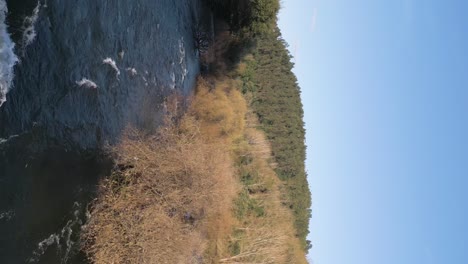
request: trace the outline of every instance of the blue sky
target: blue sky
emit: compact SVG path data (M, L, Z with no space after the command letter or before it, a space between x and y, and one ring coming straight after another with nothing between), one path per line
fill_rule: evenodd
M309 237L314 246L309 256L313 264L468 264L468 14L468 1L398 0L283 0L279 24L296 62L295 72L301 86L305 115L308 151L307 167L313 198L313 214Z

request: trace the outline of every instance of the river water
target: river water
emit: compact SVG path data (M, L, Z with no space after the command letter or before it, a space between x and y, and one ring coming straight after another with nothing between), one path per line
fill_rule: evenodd
M101 151L105 145L113 144L127 126L135 126L144 129L154 129L160 122L165 96L175 92L186 94L190 92L199 70L198 55L193 44L193 32L206 11L197 0L0 0L0 263L87 263L76 245L80 228L86 219L87 203L94 197L97 181L109 172L113 164Z

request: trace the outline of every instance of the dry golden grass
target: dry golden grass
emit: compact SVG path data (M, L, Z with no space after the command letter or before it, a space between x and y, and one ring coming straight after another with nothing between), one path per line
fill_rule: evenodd
M91 217L83 232L84 247L93 263L201 263L207 243L219 234L231 232L229 226L233 198L237 192L237 185L234 177L230 153L226 149L224 141L207 141L200 132L200 117L187 114L178 122L174 122L172 117L168 118L169 122L154 135L143 135L136 131L129 130L118 145L113 149L118 166L110 178L102 182L99 197L93 205Z
M241 136L245 125L245 117L247 110L247 105L241 93L236 88L236 83L232 80L227 79L220 81L215 81L210 84L200 77L196 91L196 96L192 103L189 114L196 117L201 123L201 127L202 135L209 140L224 140L228 143Z
M112 263L267 263L306 263L304 253L295 237L291 213L281 205L279 188L280 184L272 168L270 146L263 133L256 129L257 123L253 114L248 112L246 101L238 90L236 81L225 79L213 79L208 82L200 78L195 93L187 110L182 114L176 95L167 102L167 112L166 125L153 135L148 135L129 129L120 142L112 151L116 156L116 168L111 176L101 183L99 196L92 206L91 217L83 231L83 247L92 262L97 264ZM246 181L246 174L254 176Z
M239 221L230 239L231 254L220 258L219 263L307 263L304 252L301 248L299 240L294 236L293 219L291 213L288 209L282 206L280 188L281 183L273 170L271 162L271 151L269 143L266 139L264 133L256 128L258 123L254 115L250 112L247 116L247 124L243 134L243 140L235 152L237 157L249 157L247 162L245 158L238 161L237 174L244 185L244 191L241 198L237 200L237 206L245 208L244 204L250 204L243 212L238 212Z

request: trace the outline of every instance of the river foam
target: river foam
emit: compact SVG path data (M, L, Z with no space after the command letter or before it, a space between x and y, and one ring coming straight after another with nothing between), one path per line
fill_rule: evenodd
M37 5L34 9L32 14L29 16L25 17L22 28L23 34L22 44L23 54L25 51L26 47L33 43L37 35L37 33L35 29L35 25L39 17L39 13L41 8L41 4L39 0L37 4Z
M87 88L96 89L98 88L98 85L94 82L86 78L82 78L80 81L76 81L76 83L78 86Z
M14 52L15 46L8 33L8 28L6 24L6 16L8 11L6 3L4 0L0 0L0 108L5 101L6 103L6 95L11 88L14 75L14 67L18 61L18 59Z
M14 217L15 213L13 210L8 210L10 211L0 212L0 220L8 221L12 219Z
M58 253L60 254L61 258L61 263L67 263L67 262L71 255L73 248L76 243L76 238L71 237L82 228L83 222L82 220L83 216L80 212L81 210L81 203L75 202L73 206L73 217L67 221L60 231L49 235L49 236L38 243L37 244L36 248L33 252L31 258L29 258L28 263L35 263L39 262L49 247L54 246L58 249Z
M116 62L111 58L109 57L103 60L103 64L106 64L110 66L115 71L117 79L120 75L120 72L119 67L118 69Z

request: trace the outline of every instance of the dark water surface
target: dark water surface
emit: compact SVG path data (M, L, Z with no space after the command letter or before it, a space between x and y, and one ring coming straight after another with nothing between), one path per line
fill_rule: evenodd
M176 91L186 94L190 91L199 70L198 57L193 41L193 31L204 11L198 0L42 0L7 0L8 12L7 21L9 34L16 45L15 52L20 62L15 67L13 85L6 96L6 101L0 108L0 263L87 263L77 247L78 232L85 219L87 203L93 198L97 181L108 173L112 166L111 161L99 151L105 145L114 143L126 126L130 125L151 130L159 125L165 97Z

